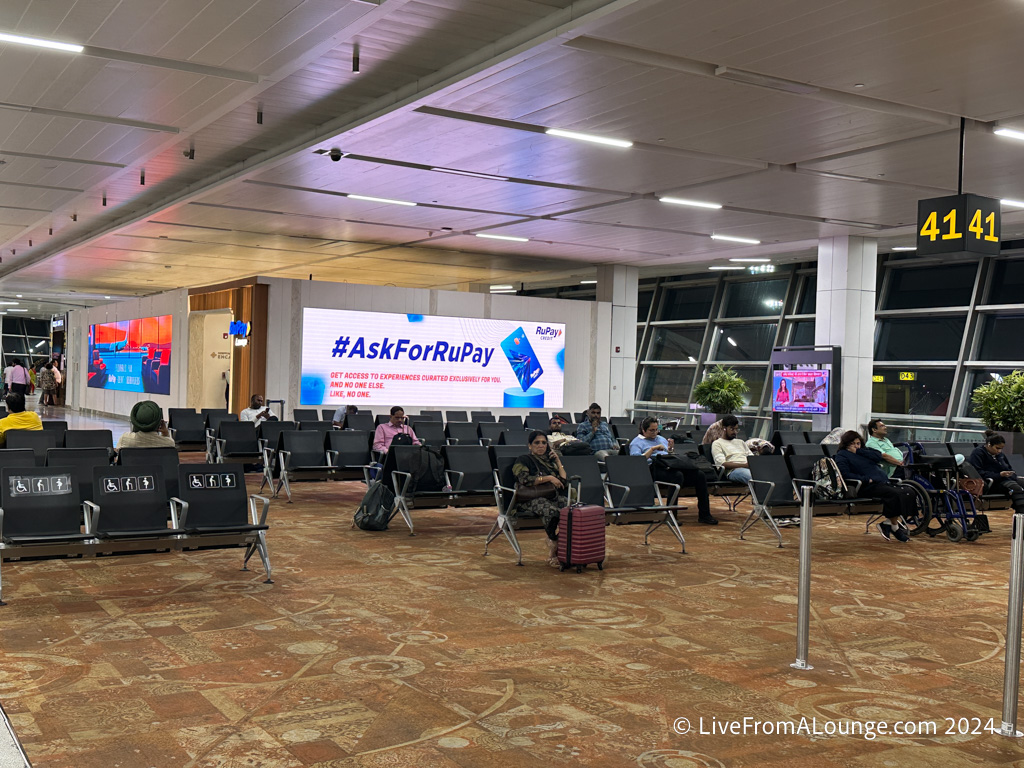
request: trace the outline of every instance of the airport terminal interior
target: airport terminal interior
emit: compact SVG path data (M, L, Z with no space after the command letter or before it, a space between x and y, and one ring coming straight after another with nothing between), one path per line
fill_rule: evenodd
M7 410L0 417L0 765L82 768L609 767L1024 766L1017 714L1024 548L1024 495L1012 476L1024 472L1024 284L1024 6L1017 0L789 0L5 0L0 5L0 344ZM574 561L570 514L589 520L601 554ZM523 480L564 465L576 501ZM849 453L853 438L891 443L889 456ZM738 420L739 464L727 459L732 415ZM382 510L387 530L365 528Z

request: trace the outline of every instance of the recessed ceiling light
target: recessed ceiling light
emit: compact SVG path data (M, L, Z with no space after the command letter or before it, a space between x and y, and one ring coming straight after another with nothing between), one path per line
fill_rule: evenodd
M856 88L862 88L864 87L864 83L855 83L853 87Z
M738 263L766 263L770 262L770 258L752 257L747 258L730 258L728 261Z
M347 194L347 198L370 202L376 202L386 204L390 204L406 206L416 206L418 203L405 201L368 196L353 194Z
M85 47L75 44L71 44L37 38L0 33L0 42L6 42L77 53L82 53Z
M996 135L1019 140L1024 140L1024 132L1006 128L998 128L992 132Z
M15 309L13 308L6 311L11 312L27 312L30 310L24 309Z
M514 290L514 286L510 285L491 285L489 290L493 291Z
M111 296L105 296L102 298L107 299L111 299Z
M722 209L722 204L672 197L660 197L658 201L665 203L694 207L712 209Z
M581 285L588 284L597 284L598 280L581 280L580 283Z
M1001 199L1000 203L1005 206L1016 207L1024 208L1024 201L1020 201L1011 199Z
M512 236L481 233L476 233L475 236L481 238L518 242L529 242L529 238Z
M735 347L738 344L730 337L725 337L728 342L728 343Z
M545 131L547 135L584 141L620 148L631 148L634 142L630 141L610 138L554 128L550 128Z
M505 181L509 181L508 177L489 174L466 171L436 167L432 167L431 170L433 171L456 175L464 176L489 180Z
M761 241L754 239L725 235L713 234L709 237L714 240L718 240L746 244L756 245L761 243Z
M707 269L714 271L742 270L745 268L741 266L711 266Z
M895 252L916 251L918 247L914 246L897 246L890 249Z
M0 301L0 305L4 305L15 306L19 305L20 302L8 301Z
M16 294L16 298L22 298L22 295L20 294Z

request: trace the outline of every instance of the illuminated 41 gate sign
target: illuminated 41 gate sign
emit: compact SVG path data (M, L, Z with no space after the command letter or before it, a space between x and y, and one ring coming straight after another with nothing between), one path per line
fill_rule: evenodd
M996 255L1000 254L1000 200L969 194L964 194L921 200L918 204L917 233L917 255L928 255L969 252L979 254Z

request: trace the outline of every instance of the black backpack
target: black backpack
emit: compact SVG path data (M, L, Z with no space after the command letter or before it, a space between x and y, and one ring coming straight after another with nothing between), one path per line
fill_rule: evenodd
M688 449L682 452L682 455L688 458L693 464L697 470L704 474L707 481L715 481L719 479L717 470L713 464L697 449Z
M412 494L418 491L423 492L440 491L445 489L446 483L443 459L439 449L431 446L420 446L419 450L415 452L406 469L412 477L406 490L406 494Z
M394 492L379 480L369 486L354 515L354 524L362 530L375 531L382 531L387 530L388 524L395 501Z
M563 442L559 450L563 456L578 456L593 455L593 449L588 443L577 440Z

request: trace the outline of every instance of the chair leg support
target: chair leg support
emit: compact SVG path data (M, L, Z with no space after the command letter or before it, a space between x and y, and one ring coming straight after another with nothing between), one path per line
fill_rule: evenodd
M513 527L510 520L503 515L499 515L495 522L492 526L485 540L485 548L484 555L487 556L489 544L503 534L517 555L517 566L522 566L522 551Z
M650 524L646 530L644 536L644 545L649 547L649 536L656 530L663 525L667 526L680 543L681 547L681 553L686 555L685 544L685 539L682 533L675 515L673 511L666 511L663 518Z
M783 541L780 529L766 507L762 505L755 504L751 512L741 527L739 538L744 541L743 534L753 526L759 520L763 522L776 537L778 541L778 548L783 548Z
M272 569L270 564L269 553L266 542L265 531L257 531L257 538L256 547L259 554L267 577L263 583L268 584L273 584L272 575Z

